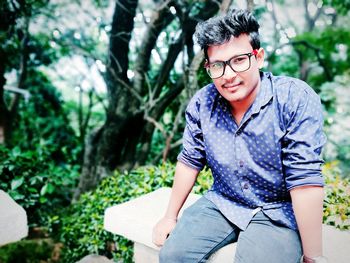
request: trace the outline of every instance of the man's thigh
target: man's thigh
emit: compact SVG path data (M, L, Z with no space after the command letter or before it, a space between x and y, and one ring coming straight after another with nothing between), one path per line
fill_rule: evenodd
M298 263L302 254L301 241L298 232L283 226L275 224L266 216L261 211L256 214L246 230L241 232L238 238L236 254L234 263L294 263Z
M203 262L213 253L220 248L229 243L236 241L238 236L238 229L224 217L212 202L203 197L202 197L194 204L185 210L182 216L179 220L175 228L169 236L160 252L160 262L163 263L178 262L176 263L184 262L188 263L195 262Z

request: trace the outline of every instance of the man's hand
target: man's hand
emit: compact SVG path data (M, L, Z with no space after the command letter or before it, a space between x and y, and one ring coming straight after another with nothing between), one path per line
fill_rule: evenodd
M162 246L170 233L175 227L177 220L164 217L153 227L152 239L153 243L158 246Z
M154 244L158 246L162 246L166 240L171 231L174 229L177 222L177 218L180 210L185 202L188 196L192 189L198 175L199 171L186 165L185 163L177 162L172 190L170 197L168 206L166 211L162 219L154 226L152 236L152 240Z

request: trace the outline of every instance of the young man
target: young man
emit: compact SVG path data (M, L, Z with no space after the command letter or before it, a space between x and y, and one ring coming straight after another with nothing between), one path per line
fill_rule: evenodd
M320 153L325 141L321 104L318 96L307 84L299 80L287 77L277 77L269 73L260 72L264 62L264 49L260 47L258 22L249 12L241 10L232 10L226 15L213 18L197 25L196 36L199 44L204 51L206 59L205 66L213 82L197 92L188 105L186 112L186 126L183 137L183 149L178 157L171 197L166 213L153 229L153 241L156 245L163 246L160 252L160 262L204 262L215 251L231 242L238 242L234 262L239 263L272 263L327 262L322 255L322 232L323 179L321 173L321 163ZM199 172L206 165L210 166L214 179L214 183L211 189L191 207L185 210L180 220L177 222L178 213L191 190Z

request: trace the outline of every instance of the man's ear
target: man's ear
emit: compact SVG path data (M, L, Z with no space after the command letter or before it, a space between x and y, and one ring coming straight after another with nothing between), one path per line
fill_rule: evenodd
M262 69L264 65L264 58L265 52L263 48L259 48L256 57L259 69Z

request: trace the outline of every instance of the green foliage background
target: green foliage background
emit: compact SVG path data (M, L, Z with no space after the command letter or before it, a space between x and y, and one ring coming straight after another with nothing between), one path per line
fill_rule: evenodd
M61 262L75 262L89 254L95 254L104 255L115 260L117 262L132 262L132 242L124 238L112 234L103 229L103 221L105 209L114 205L119 204L148 193L162 187L171 187L172 183L172 177L175 167L172 163L165 163L158 166L144 166L130 172L121 173L116 172L114 176L104 179L95 191L84 194L79 201L65 210L52 213L48 220L49 233L57 240L64 244L61 256ZM336 163L327 163L324 167L323 173L326 181L326 193L324 207L324 216L323 220L325 224L332 225L340 229L346 230L350 230L350 181L347 179L341 179L341 172ZM202 194L209 189L212 183L212 177L209 170L204 170L201 173L192 192ZM5 258L5 254L11 250L11 246L0 251L0 260Z

